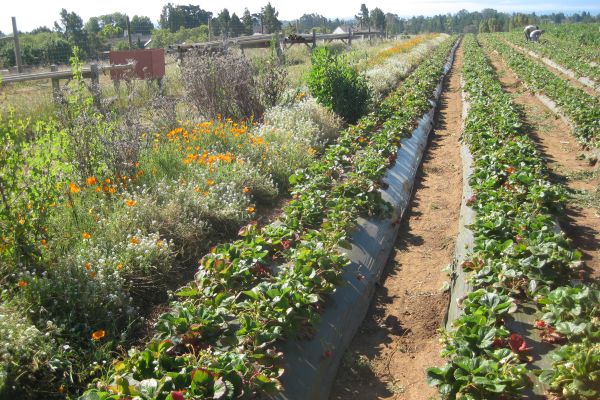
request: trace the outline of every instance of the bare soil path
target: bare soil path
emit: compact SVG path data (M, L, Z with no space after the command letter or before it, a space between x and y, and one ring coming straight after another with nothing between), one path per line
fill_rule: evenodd
M398 239L366 318L346 353L335 382L330 399L340 400L361 399L426 399L435 397L437 391L426 384L425 368L444 364L439 354L440 349L438 329L442 326L449 296L443 289L443 283L449 279L442 269L452 262L455 240L457 235L462 187L462 166L459 143L462 107L460 80L462 65L462 48L458 47L452 70L446 80L434 129L415 184L415 191L410 208L401 224Z
M514 100L521 108L525 122L538 149L545 159L553 180L566 186L571 194L567 203L565 212L559 220L561 227L573 241L573 245L581 251L591 277L600 278L600 170L598 164L594 165L581 157L583 150L571 132L571 128L561 119L554 114L533 94L526 88L497 53L492 52L488 54L504 89L512 95Z

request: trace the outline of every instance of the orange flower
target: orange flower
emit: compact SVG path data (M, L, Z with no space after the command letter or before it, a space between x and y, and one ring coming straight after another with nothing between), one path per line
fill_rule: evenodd
M127 206L131 207L135 205L137 202L134 200L128 199L130 200L126 200L126 202Z
M516 168L515 168L511 166L510 166L506 168L506 172L509 174L514 174L512 173L516 172Z
M18 283L19 288L23 288L29 284L26 281L22 280L21 279Z
M89 273L90 277L95 278L97 276L97 272L95 271L93 271Z
M123 268L123 264L122 263L118 263L120 264L117 264L117 269L122 269Z
M105 331L101 329L101 330L94 331L91 336L93 340L97 341L101 339L105 336Z
M242 191L244 192L242 193L249 193L250 191L251 190L247 187L244 187Z
M81 189L74 183L70 183L69 188L71 193L76 193L80 192Z
M85 232L82 233L82 238L86 240L91 238L91 235L89 233Z
M89 270L91 269L91 263L86 263L85 266L86 269Z
M247 207L246 210L248 213L253 213L255 210L255 208L253 207Z
M91 176L86 179L87 186L88 185L90 186L95 184L97 183L97 179L93 176Z
M97 187L96 187L95 191L97 192L101 192L102 190L103 189L99 186Z
M130 239L130 243L133 245L135 245L139 244L139 240L135 237L133 237Z
M214 185L215 183L215 181L211 179L208 179L207 181L207 185L210 186Z
M43 245L46 245L47 243L48 242L44 239L43 239L39 242Z

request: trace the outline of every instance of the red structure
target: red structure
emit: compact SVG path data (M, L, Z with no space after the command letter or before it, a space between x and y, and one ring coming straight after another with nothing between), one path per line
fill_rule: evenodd
M109 51L109 56L110 64L126 64L132 61L135 65L133 71L110 71L111 80L132 79L161 79L165 74L165 58L164 49L144 49L142 50Z

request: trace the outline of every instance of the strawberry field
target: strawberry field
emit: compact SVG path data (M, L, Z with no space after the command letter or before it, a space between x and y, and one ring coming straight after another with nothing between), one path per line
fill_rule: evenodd
M309 380L323 398L371 398L513 399L535 396L553 399L600 399L599 177L600 99L594 87L583 88L543 62L542 57L597 82L597 24L548 27L547 42L522 44L520 31L458 35L430 34L341 48L325 44L307 52L310 62L276 58L274 51L246 55L234 49L214 52L191 50L161 90L149 84L98 104L87 91L77 47L71 60L74 76L45 112L29 113L6 102L0 108L0 289L0 399L141 399L145 400L295 398L284 378L305 375L290 360L290 342L305 360L318 347L317 361L310 367L332 376L325 386ZM323 316L339 304L332 300L343 288L354 287L372 308L356 311L353 343L326 339L318 329ZM407 184L393 175L406 165L399 155L424 161ZM397 210L385 198L404 195L413 211ZM438 208L453 209L448 221L435 221ZM382 243L374 226L386 226L392 234ZM428 154L454 154L441 166ZM420 147L407 140L418 134L430 139ZM371 259L361 256L373 242L379 252ZM344 274L351 264L363 272ZM348 326L332 326L343 333ZM407 356L415 368L406 368Z

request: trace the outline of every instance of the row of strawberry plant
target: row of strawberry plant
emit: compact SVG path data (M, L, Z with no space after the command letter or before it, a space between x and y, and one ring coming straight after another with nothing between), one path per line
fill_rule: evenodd
M371 215L387 209L378 190L387 167L394 162L399 140L413 129L419 117L430 107L429 99L443 72L443 68L454 40L449 39L438 47L375 112L361 119L357 125L343 132L336 144L328 148L321 161L291 177L293 200L286 206L279 222L262 228L250 225L240 231L241 240L218 246L202 259L194 281L177 292L171 310L159 318L156 337L142 350L131 350L124 360L116 362L107 373L106 378L83 396L87 399L118 399L134 395L148 399L233 398L277 391L279 387L278 378L283 371L277 345L284 338L309 334L318 318L324 296L333 292L347 259L338 248L346 247L359 215Z
M600 66L589 64L589 55L584 49L580 49L579 46L572 42L565 42L549 36L544 36L544 43L532 42L524 42L522 33L517 31L502 34L502 36L514 44L522 47L537 54L550 59L582 76L588 77L596 81L600 81Z
M471 399L517 398L531 383L527 376L528 347L523 336L509 330L504 322L507 314L516 311L520 301L531 299L539 293L568 279L579 265L580 254L570 249L569 241L562 232L556 230L554 216L561 209L565 191L547 180L545 169L532 141L523 129L520 114L508 94L504 92L491 66L474 37L470 35L464 39L464 65L463 69L464 89L470 107L465 122L464 139L474 158L474 171L468 181L475 193L467 202L476 212L476 218L471 227L474 235L474 249L468 260L459 266L469 273L469 280L474 289L463 301L463 314L453 323L454 329L445 333L443 356L449 360L444 367L428 369L428 381L437 388L444 399Z
M502 41L499 35L488 35L481 41L484 46L497 50L503 57L511 68L525 83L530 89L544 94L554 101L572 122L575 136L582 142L594 146L600 145L600 107L598 107L600 96L592 96L580 89L575 88L539 63L516 51Z

